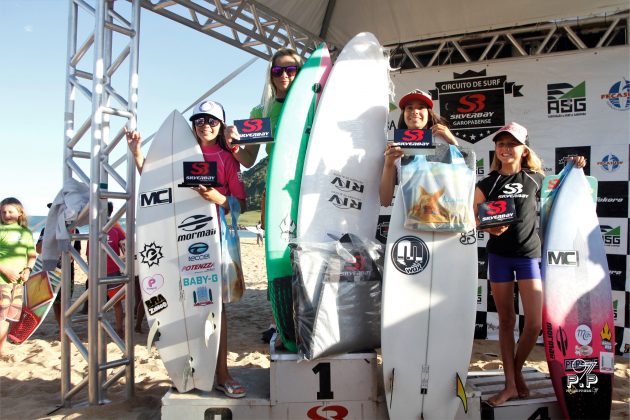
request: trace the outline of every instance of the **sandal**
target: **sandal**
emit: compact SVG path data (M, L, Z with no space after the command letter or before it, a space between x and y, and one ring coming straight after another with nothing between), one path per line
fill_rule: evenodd
M224 384L217 384L215 387L216 390L224 393L227 397L234 398L244 398L247 394L245 387L235 380L227 380Z

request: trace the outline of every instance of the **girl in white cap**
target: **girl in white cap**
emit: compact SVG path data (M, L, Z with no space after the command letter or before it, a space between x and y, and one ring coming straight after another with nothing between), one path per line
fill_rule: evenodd
M431 129L433 137L440 138L449 144L458 145L458 142L447 126L446 121L433 111L433 101L430 94L421 90L417 89L406 94L400 99L399 104L401 112L398 123L398 129ZM398 171L400 163L400 159L404 154L403 150L399 147L388 144L385 151L385 160L381 179L379 192L381 205L386 206L391 205L397 181L400 181Z
M536 230L536 208L544 175L541 160L530 147L526 128L512 121L494 135L495 150L490 174L478 183L475 191L474 210L477 216L477 205L483 202L510 198L514 200L518 221L512 224L483 229L491 234L486 247L488 254L488 277L499 318L499 341L505 378L505 388L486 402L495 407L513 398L526 398L530 393L522 374L522 368L538 337L542 321L542 287L540 267L541 243ZM516 320L514 305L514 281L516 277L524 313L524 325L517 347L514 338L514 328ZM573 157L576 167L584 167L586 163L585 157Z
M245 201L246 197L245 188L240 176L240 166L229 148L224 136L225 126L225 115L222 105L217 102L205 100L196 105L190 118L194 134L201 148L205 161L217 163L217 182L221 185L214 188L202 186L192 188L202 197L206 200L229 211L228 196L233 196L239 200L242 211L245 211L246 205ZM229 374L227 363L227 319L224 306L223 306L219 350L216 369L216 389L222 391L230 398L241 398L246 396L246 389ZM134 156L137 168L141 174L144 160L140 147L141 143L141 136L139 132L135 131L126 133L129 148Z

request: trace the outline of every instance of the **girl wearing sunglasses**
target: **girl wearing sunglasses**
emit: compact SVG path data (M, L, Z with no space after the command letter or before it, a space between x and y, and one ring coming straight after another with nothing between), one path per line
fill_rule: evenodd
M217 162L217 180L221 185L214 188L202 186L193 188L201 197L210 202L229 210L227 197L231 195L238 199L243 212L246 208L246 197L245 188L240 175L240 165L230 150L226 142L224 133L225 127L225 113L221 104L213 101L204 100L194 107L193 114L190 118L193 132L201 148L205 162ZM220 342L216 370L216 388L232 398L241 398L246 396L246 389L229 374L227 363L227 319L224 306L223 306ZM125 130L129 147L134 157L138 171L142 173L144 159L141 149L141 134L137 131L129 132Z
M302 65L302 59L294 50L286 48L282 48L275 53L272 58L268 76L267 83L261 104L253 108L250 114L250 118L260 118L267 117L271 119L272 132L275 132L278 119L285 98L293 81ZM240 136L235 126L228 126L226 133L227 144L233 151L234 155L240 164L247 168L251 167L255 163L259 149L259 144L245 146L241 148L237 147L232 148L231 139L239 140ZM269 156L272 147L272 143L268 143L265 148Z

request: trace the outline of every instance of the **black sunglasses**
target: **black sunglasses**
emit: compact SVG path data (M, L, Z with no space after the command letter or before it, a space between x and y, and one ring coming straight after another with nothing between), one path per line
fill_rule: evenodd
M295 65L291 65L289 66L275 66L271 67L271 75L274 77L280 77L284 71L285 73L286 71L287 76L291 77L296 75L299 69L299 67Z
M203 125L207 123L208 124L212 127L215 127L220 124L220 120L208 115L203 115L205 116L200 116L200 117L193 120L194 125L197 127L203 127Z

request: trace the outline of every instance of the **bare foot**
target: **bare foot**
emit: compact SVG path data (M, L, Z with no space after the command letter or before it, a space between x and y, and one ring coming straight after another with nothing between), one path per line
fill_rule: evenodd
M494 407L499 406L509 400L517 398L519 397L517 390L512 388L505 388L504 390L490 398L487 401L488 404Z
M522 372L518 372L515 377L515 381L518 395L519 398L525 398L529 397L530 393L529 389L523 376Z

